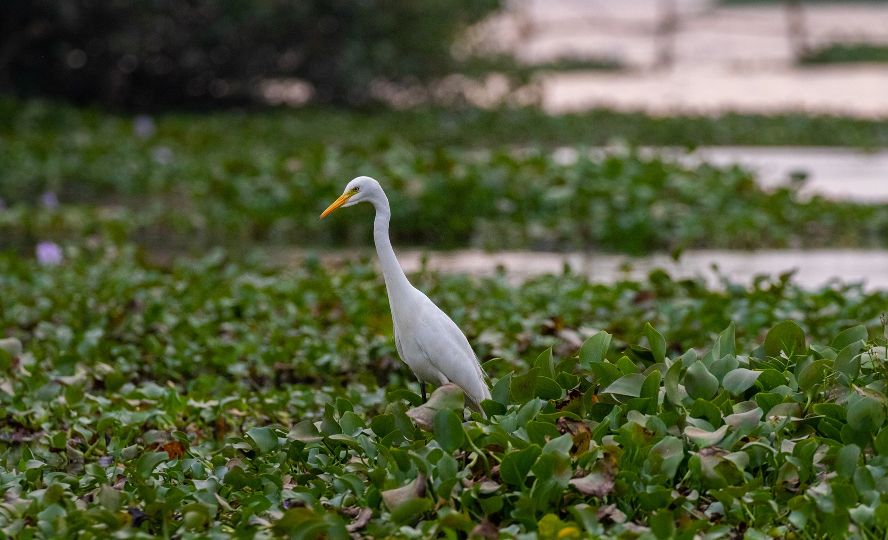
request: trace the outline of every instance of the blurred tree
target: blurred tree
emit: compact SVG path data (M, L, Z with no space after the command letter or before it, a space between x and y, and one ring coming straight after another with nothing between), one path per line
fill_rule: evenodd
M450 53L452 42L464 28L498 7L499 0L3 0L0 4L0 90L22 94L61 97L78 103L97 102L110 106L137 109L171 106L205 106L252 101L259 81L276 77L297 77L312 84L316 101L349 105L362 105L371 100L371 83L377 80L416 83L427 82L450 71L456 63Z

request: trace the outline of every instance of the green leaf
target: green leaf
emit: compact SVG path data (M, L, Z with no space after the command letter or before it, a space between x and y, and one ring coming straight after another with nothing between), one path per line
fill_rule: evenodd
M699 447L706 447L718 444L726 435L728 427L726 424L714 431L710 432L703 429L692 426L687 426L684 431L686 437Z
M398 524L404 524L413 523L419 520L422 516L432 508L432 501L425 498L408 500L391 511L391 517L392 521Z
M878 454L882 456L888 456L888 428L883 428L875 439L875 448Z
M636 397L640 397L642 387L645 381L645 376L640 373L630 373L632 374L622 376L607 387L602 393Z
M656 538L663 540L673 538L675 531L674 515L667 509L661 509L653 514L649 520L649 525Z
M824 376L826 371L831 364L831 361L825 360L818 360L811 363L804 368L799 375L798 382L800 389L805 391L813 389L823 383Z
M108 485L103 485L99 490L98 495L98 499L102 506L111 511L116 511L120 508L121 498L121 492Z
M494 400L484 400L481 404L482 409L487 417L491 417L497 415L504 415L507 411L507 407L498 401Z
M688 412L692 416L695 418L703 418L713 425L722 425L722 412L720 408L711 401L703 399L696 399Z
M844 446L840 449L836 456L836 461L835 465L836 471L839 475L849 478L852 476L857 468L861 452L860 448L856 445L852 444Z
M509 404L510 392L513 373L509 373L508 374L500 378L494 385L491 391L492 397L495 401L505 406Z
M580 352L580 364L585 369L589 369L590 364L603 362L611 341L611 335L605 331L601 331L585 341L581 347Z
M273 429L269 427L256 427L247 431L247 436L251 438L261 455L278 448L278 438Z
M644 327L644 332L648 339L651 351L653 354L655 362L662 363L665 361L666 353L666 342L662 335L649 323L646 323Z
M396 425L394 416L390 414L380 414L373 417L371 421L371 429L375 434L381 438L384 437L396 429Z
M596 509L586 504L579 504L569 508L572 516L582 525L584 530L589 533L600 529L599 521Z
M511 398L514 403L524 403L536 397L536 382L539 375L539 368L534 367L530 369L524 374L513 376L511 380L510 389Z
M616 365L622 375L626 375L639 372L639 368L630 358L626 356L621 356L617 361Z
M422 398L420 395L405 388L397 388L395 389L391 389L386 392L386 400L389 402L404 400L408 402L413 407L419 406L423 403Z
M811 406L816 414L826 416L837 420L844 423L846 419L846 412L844 407L835 403L818 403Z
M536 379L535 396L545 400L552 400L559 399L563 396L564 392L560 385L550 377L540 376Z
M724 417L725 423L745 436L758 426L759 422L763 415L763 409L756 407L747 411L734 413Z
M149 452L142 455L136 462L136 470L141 478L146 479L150 477L157 466L168 459L168 454L164 451L159 452Z
M847 421L849 426L856 431L871 433L875 433L880 430L885 421L886 415L884 406L877 400L868 396L863 396L852 400L847 409Z
M525 427L530 441L537 444L545 445L548 440L559 437L561 435L556 425L550 422L535 421L531 421L527 423Z
M661 380L661 375L658 369L654 369L645 377L643 385L642 385L639 397L647 397L655 399L658 398Z
M519 426L524 426L539 413L543 406L543 401L536 398L530 401L529 401L520 407L516 415L516 420Z
M739 362L734 355L724 355L709 366L708 369L721 383L725 375L735 369L739 367Z
M710 399L718 392L719 383L716 377L711 374L700 360L696 360L688 369L685 374L683 382L689 396L695 398Z
M659 473L664 474L670 479L674 477L680 465L684 458L684 444L682 440L677 437L671 436L666 436L653 446L648 457L648 461L653 473Z
M434 429L434 420L438 412L442 410L449 410L462 412L464 408L464 393L461 388L453 384L445 384L436 389L425 404L409 409L406 414L415 424L423 429L430 430Z
M23 350L21 342L15 338L4 338L0 340L0 350L6 353L13 358L21 356Z
M280 534L290 534L299 538L309 539L314 538L320 538L326 530L327 526L323 519L311 509L303 507L298 507L286 510L280 519L274 523L273 528Z
M803 355L806 350L806 344L804 332L794 321L782 321L771 328L766 337L764 344L764 351L767 357L779 357L781 352L785 352L787 356L797 355Z
M713 348L715 358L721 358L728 355L734 356L735 352L735 325L733 321L722 331L716 340L716 344Z
M782 373L774 369L763 369L758 379L758 384L766 391L772 390L777 387L788 384L787 377Z
M309 420L303 420L293 426L288 434L288 438L306 443L323 441L323 437L313 423Z
M840 351L849 345L858 342L865 342L868 338L868 332L865 326L861 325L856 325L858 326L851 327L841 332L834 338L830 344L830 346L837 351Z
M435 439L445 452L452 453L461 447L464 441L464 432L461 420L452 410L444 409L437 412L434 419L434 431Z
M667 398L672 404L678 406L682 403L685 393L681 391L681 389L679 385L681 372L683 366L682 362L676 361L667 371L664 382L664 386Z
M503 480L514 487L523 487L529 472L543 451L539 446L533 444L521 450L508 452L504 457L500 465L500 475Z
M339 422L344 434L354 435L361 431L365 426L363 420L356 414L352 411L347 411L342 414Z
M566 433L566 434L559 436L548 441L542 450L542 454L552 454L567 457L569 452L573 445L573 439L571 435Z
M538 355L532 365L539 370L539 374L548 378L554 380L555 376L555 365L552 352L552 348L550 347Z
M385 505L390 511L394 512L403 506L417 500L423 500L426 493L426 477L423 473L419 473L410 483L400 487L383 491L381 494L382 499ZM399 516L402 522L406 521L425 511L420 505L405 506Z
M603 388L607 386L619 378L623 375L616 366L608 362L603 362L605 363L593 364L589 368L593 375L593 382Z
M851 381L857 378L859 372L860 364L858 356L864 344L862 341L854 341L840 350L834 361L834 369L843 374Z
M762 372L750 370L745 368L738 368L729 372L724 376L723 383L723 387L735 396L741 394L754 385L761 373Z

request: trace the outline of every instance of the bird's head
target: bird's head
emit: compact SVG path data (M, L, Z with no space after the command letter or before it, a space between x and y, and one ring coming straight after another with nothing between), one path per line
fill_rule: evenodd
M382 193L382 189L378 181L370 177L364 176L360 176L349 181L344 190L342 195L327 207L327 209L319 216L322 219L340 207L347 207L352 206L361 202L374 202Z

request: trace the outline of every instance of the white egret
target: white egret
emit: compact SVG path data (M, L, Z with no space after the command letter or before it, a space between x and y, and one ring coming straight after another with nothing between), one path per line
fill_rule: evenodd
M426 401L426 383L437 385L452 383L460 387L473 407L480 410L480 402L491 397L486 376L466 337L456 324L422 292L410 283L397 259L389 237L390 209L388 200L380 184L373 178L361 176L349 181L342 195L321 214L321 220L338 208L368 202L375 207L374 240L388 295L393 322L396 347L401 359L409 366L420 382L422 397Z

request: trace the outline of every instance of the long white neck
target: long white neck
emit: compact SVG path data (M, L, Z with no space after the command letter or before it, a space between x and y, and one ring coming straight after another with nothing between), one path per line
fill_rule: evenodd
M374 223L374 241L392 309L394 310L393 298L405 298L412 287L397 259L389 237L389 226L391 214L388 200L384 193L380 192L381 196L372 201L376 211Z

